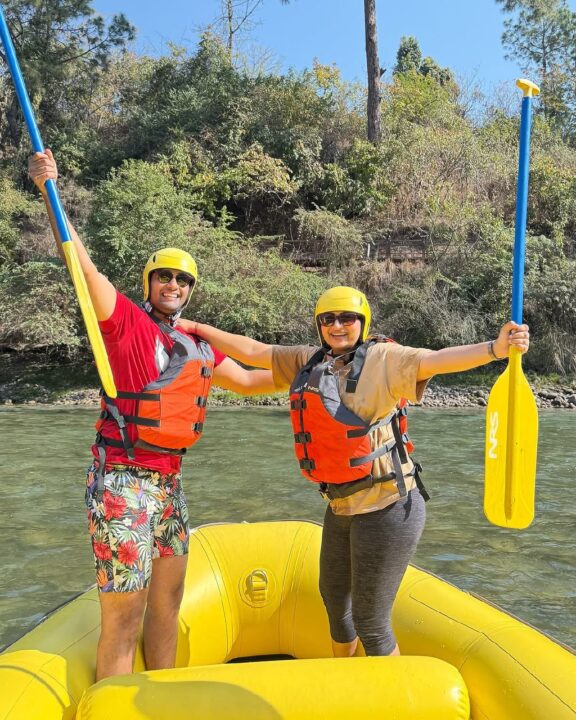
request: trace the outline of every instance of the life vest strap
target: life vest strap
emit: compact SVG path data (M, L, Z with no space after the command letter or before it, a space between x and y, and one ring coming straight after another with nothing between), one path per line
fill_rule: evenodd
M391 424L392 429L396 443L397 449L400 455L400 460L402 464L406 463L408 461L408 457L405 446L403 433L401 433L397 412L392 419Z
M299 432L294 434L294 441L295 443L304 444L311 442L311 434L308 432Z
M358 480L339 484L331 483L321 483L319 487L319 492L330 500L348 497L362 490L370 488L377 484L395 479L395 473L392 472L375 479L372 475L368 475Z
M417 487L421 495L425 502L426 502L431 498L425 487L421 479L420 474L422 471L422 467L420 463L414 461L414 475Z
M383 419L371 425L364 427L347 431L347 438L353 438L360 437L370 433L381 427L388 425L393 419L397 411L393 411Z
M106 447L110 446L123 449L126 453L127 457L131 460L135 460L134 447L127 436L127 441L121 440L117 440L105 437L99 432L96 435L95 443L97 447L99 467L98 472L98 492L101 497L101 492L103 492L103 478L105 473L106 455Z
M119 399L131 400L148 401L160 401L160 393L140 392L118 391L116 397ZM104 394L102 396L108 405L111 399Z
M354 353L354 357L351 363L351 368L348 374L346 384L346 393L353 393L356 391L358 382L363 369L369 347L378 341L374 339L370 339L359 346Z
M106 452L104 444L98 444L98 459L97 480L97 484L96 499L98 503L102 499L104 491L105 469Z
M104 400L106 408L101 414L101 419L104 412L116 422L122 439L120 446L124 448L129 459L134 459L134 448L129 436L125 418L119 411L114 402L114 401L103 393L102 396ZM98 433L97 436L97 444L110 444L109 439Z
M365 456L358 458L351 459L349 462L350 467L356 467L365 463L370 462L381 456L392 452L396 446L396 440L394 439L383 445L377 448L372 452Z
M320 483L319 490L322 496L329 500L346 498L362 490L368 489L380 483L387 482L396 478L396 472L391 472L376 478L371 475L365 477L358 480L339 484L331 483ZM414 463L414 468L406 475L415 477L417 487L426 502L429 497L419 477L417 468L422 468L418 463Z
M120 427L125 427L126 423L131 423L133 424L151 427L160 427L160 421L156 419L144 418L138 416L126 415L122 415L118 414L118 417L122 418L124 422L124 426L121 426L117 418L116 414L107 407L101 411L99 416L100 420L114 419Z
M395 444L391 452L391 456L394 468L396 483L399 494L401 498L406 497L407 491L404 475L402 468L402 461L399 452L398 444Z
M124 415L124 418L126 422L138 425L152 427L160 427L160 421L156 419L144 418L138 416Z
M149 443L139 438L136 442L135 447L157 453L162 454L168 455L183 456L186 452L186 448L176 449L166 448Z

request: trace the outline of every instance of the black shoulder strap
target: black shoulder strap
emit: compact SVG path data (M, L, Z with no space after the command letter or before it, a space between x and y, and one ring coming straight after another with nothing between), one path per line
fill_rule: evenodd
M364 366L367 354L369 348L379 340L375 338L370 338L356 349L351 365L351 368L347 377L346 388L346 393L353 393L356 391L358 382Z
M300 373L308 373L318 364L324 360L326 352L323 348L321 348L311 356L311 357L303 367L301 368Z

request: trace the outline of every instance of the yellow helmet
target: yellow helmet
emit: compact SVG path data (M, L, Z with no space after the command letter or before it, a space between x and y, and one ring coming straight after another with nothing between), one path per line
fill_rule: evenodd
M194 285L198 276L197 265L195 261L189 253L177 248L164 248L157 251L151 255L146 264L143 271L143 296L145 304L149 300L150 288L150 275L155 269L169 268L182 271L191 275L194 279L194 283L191 287L186 301L179 310L180 313L188 303L190 299Z
M320 325L318 320L318 316L326 312L356 312L362 319L362 324L360 336L362 343L368 335L371 319L371 312L369 304L365 295L360 291L354 288L345 286L338 286L325 291L319 298L316 304L314 316L317 329L321 343L325 346L326 344L323 338Z

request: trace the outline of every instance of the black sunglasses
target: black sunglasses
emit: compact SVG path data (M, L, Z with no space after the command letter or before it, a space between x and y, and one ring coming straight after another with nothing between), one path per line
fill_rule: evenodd
M318 319L321 326L328 327L333 326L337 319L341 326L352 326L356 321L362 317L357 314L352 312L345 312L338 314L332 312L329 312L318 315Z
M183 288L187 286L193 286L195 281L194 277L186 273L179 273L175 274L171 271L166 269L156 270L156 275L160 283L167 284L171 282L174 277L179 287Z

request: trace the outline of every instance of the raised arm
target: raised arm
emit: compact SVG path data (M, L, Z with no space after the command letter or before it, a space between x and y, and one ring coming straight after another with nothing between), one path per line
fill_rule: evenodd
M274 384L271 370L248 370L239 366L238 364L229 358L225 358L214 370L214 384L242 395L270 394L278 391Z
M503 325L496 340L472 345L451 347L429 353L422 358L417 377L418 381L426 380L434 375L460 372L484 365L497 359L503 359L508 357L511 347L516 347L523 353L527 352L529 345L529 328L526 324L519 325L511 321Z
M76 249L81 267L84 274L97 319L101 321L108 319L113 313L116 301L116 290L110 281L96 268L73 226L68 219L69 231ZM47 208L50 221L57 248L61 258L65 261L61 243L59 239L55 219L50 206L44 184L48 179L57 180L57 168L51 151L47 149L44 153L36 153L29 159L28 168L30 177L39 189L42 195Z
M247 337L226 332L209 325L188 320L180 319L177 324L186 332L195 334L203 338L218 350L246 365L270 370L272 366L272 346Z

